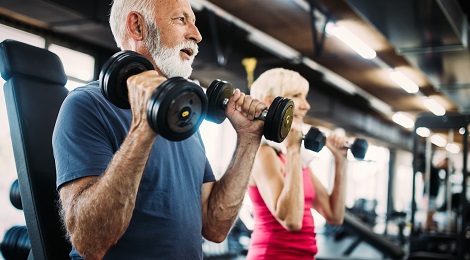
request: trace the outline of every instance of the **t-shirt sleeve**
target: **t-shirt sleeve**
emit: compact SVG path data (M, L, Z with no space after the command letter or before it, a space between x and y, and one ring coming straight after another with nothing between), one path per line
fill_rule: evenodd
M203 183L212 182L216 181L216 179L213 173L213 171L207 156L205 156L206 163L205 163ZM204 151L205 151L205 148L204 143L201 136L200 131L197 131L196 133L198 137L200 143Z
M203 183L212 182L216 181L214 174L209 161L208 160L206 156L206 163L204 175Z
M96 103L89 92L81 90L75 90L70 93L64 101L59 113L54 130L52 144L56 167L57 180L56 185L57 189L65 183L83 177L100 175L105 171L115 152L109 139L106 129L100 118Z

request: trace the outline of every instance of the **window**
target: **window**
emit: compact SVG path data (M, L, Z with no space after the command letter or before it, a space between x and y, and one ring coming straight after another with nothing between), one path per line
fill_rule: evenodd
M94 67L95 59L91 56L87 54L72 50L55 44L51 44L48 49L58 55L63 63L64 69L68 77L68 81L65 87L71 90L92 80L94 75Z
M45 39L42 37L29 33L0 24L0 42L6 39L12 39L26 43L37 47L44 48L45 46Z

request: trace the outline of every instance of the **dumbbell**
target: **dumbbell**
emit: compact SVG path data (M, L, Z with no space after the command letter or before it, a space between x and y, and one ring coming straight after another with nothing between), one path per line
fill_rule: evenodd
M17 179L11 184L9 195L11 204L17 209L22 210L22 203L20 191L19 186L18 179Z
M268 110L263 110L261 114L257 119L263 120L264 124L263 133L266 139L280 143L285 139L290 130L293 119L294 105L293 101L287 98L280 97L276 97ZM214 80L209 86L206 91L206 93L208 100L208 106L206 118L209 121L219 124L223 122L226 118L225 111L228 102L234 91L233 87L228 81Z
M29 259L28 258L31 248L31 243L28 234L26 226L22 226L16 225L18 226L14 226L7 230L0 245L0 250L5 260Z
M315 152L319 152L324 146L326 142L326 138L323 132L322 132L317 128L311 127L307 133L304 137L304 147ZM346 143L344 146L344 148L350 149L354 157L359 160L363 160L368 148L368 144L366 140L360 138L356 138L352 144Z
M184 78L180 77L174 77L166 80L153 92L147 104L146 112L150 127L157 133L164 138L173 141L180 141L187 138L196 132L205 117L207 109L207 98L204 92L199 85ZM112 56L104 65L100 73L99 82L102 94L112 103L118 107L124 109L130 109L128 98L127 78L145 71L154 69L153 65L147 58L142 55L132 51L120 51Z

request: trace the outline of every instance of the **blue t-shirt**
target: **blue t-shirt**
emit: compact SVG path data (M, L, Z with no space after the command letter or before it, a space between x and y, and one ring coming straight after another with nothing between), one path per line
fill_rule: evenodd
M160 136L156 138L144 171L137 196L135 208L128 228L116 245L110 248L104 259L202 259L202 228L201 189L203 183L216 181L206 156L200 133L196 132L193 136L179 142L168 141ZM128 133L132 117L129 109L120 109L105 99L101 92L97 82L93 82L86 86L75 89L66 98L59 113L53 136L53 145L57 174L57 186L59 190L62 184L86 176L97 176L103 173ZM71 258L79 257L75 250L71 251Z

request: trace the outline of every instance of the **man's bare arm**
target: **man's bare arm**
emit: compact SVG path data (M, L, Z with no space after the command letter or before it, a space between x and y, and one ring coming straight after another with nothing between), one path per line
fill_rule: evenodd
M203 198L205 192L207 198L203 203L203 236L210 241L221 242L225 239L237 217L243 201L248 186L248 182L253 163L253 159L259 147L259 140L247 140L239 139L235 153L229 166L223 177L212 185L208 187L203 187Z
M110 247L116 243L128 227L134 209L137 192L145 165L153 143L154 137L146 138L144 134L130 133L114 156L105 173L99 177L86 177L66 184L60 190L60 196L64 220L72 243L79 253L87 259L101 259Z
M254 118L261 114L262 110L266 109L266 105L242 93L236 89L227 106L226 111L227 117L234 127L237 133L237 145L231 162L223 177L218 181L210 185L207 184L203 186L202 203L203 213L202 217L203 221L203 228L202 233L205 238L215 242L221 242L225 239L238 215L247 189L250 175L254 162L255 156L259 148L264 124L262 121Z

